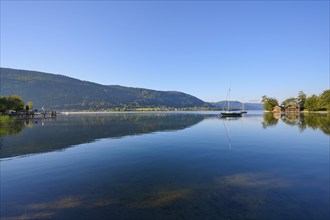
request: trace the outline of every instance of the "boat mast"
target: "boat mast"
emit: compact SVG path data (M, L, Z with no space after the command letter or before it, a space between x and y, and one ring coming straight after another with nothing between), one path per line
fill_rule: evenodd
M243 95L242 100L241 110L244 111L244 106L245 108L244 103L244 97Z
M230 109L230 97L231 85L231 81L230 84L228 93L227 106L227 111L231 110Z

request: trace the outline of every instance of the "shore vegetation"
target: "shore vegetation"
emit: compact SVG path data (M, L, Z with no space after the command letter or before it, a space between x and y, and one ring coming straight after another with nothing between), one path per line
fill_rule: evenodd
M13 111L17 112L27 110L27 111L33 108L33 104L31 101L26 104L26 105L21 97L17 95L12 95L8 97L2 96L0 96L0 113L5 113L8 111Z
M300 109L300 111L310 112L321 111L330 111L330 90L325 90L319 95L314 94L312 95L307 97L307 95L302 91L299 92L297 97L290 97L284 100L281 104L282 107L285 107L291 104L299 105ZM264 110L269 111L273 111L273 110L275 106L279 106L278 100L275 98L270 98L265 95L262 97L262 101Z

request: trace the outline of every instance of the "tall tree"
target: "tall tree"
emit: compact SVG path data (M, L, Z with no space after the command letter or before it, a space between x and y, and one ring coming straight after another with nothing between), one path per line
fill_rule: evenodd
M309 111L315 111L319 109L320 108L319 103L319 99L317 95L313 94L312 96L306 98L305 105L305 109L307 109Z
M330 111L330 90L325 90L319 97L320 107L323 109L328 109L326 110Z
M12 109L16 111L22 111L24 108L24 103L21 97L16 95L12 95L7 98L8 107L10 107L7 109Z
M303 105L305 105L306 97L307 97L305 93L303 91L299 91L298 95L297 100L300 105L301 110L304 110L305 106Z
M33 102L31 101L30 100L27 104L27 105L29 109L29 110L33 109Z
M285 106L289 104L290 103L296 103L297 101L297 99L293 97L289 97L291 98L288 98L282 102L282 105Z
M273 108L278 105L278 101L277 99L268 97L264 95L263 97L262 95L262 101L261 101L263 104L263 108L267 111L273 111Z

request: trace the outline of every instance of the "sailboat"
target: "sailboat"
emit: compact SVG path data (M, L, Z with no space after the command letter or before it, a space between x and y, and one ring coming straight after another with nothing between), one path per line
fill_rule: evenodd
M231 111L230 108L230 90L231 90L229 86L229 90L227 96L228 97L227 100L227 111L225 112L221 112L219 113L219 117L242 117L243 112L242 114L242 112Z

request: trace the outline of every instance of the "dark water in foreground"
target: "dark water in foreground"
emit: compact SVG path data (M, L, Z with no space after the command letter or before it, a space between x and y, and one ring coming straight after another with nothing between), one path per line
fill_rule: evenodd
M153 114L118 114L61 116L55 121L45 121L17 123L0 129L1 162L1 219L246 219L329 219L329 155L330 115L283 116L285 117L249 114L237 120L220 119L214 114Z

